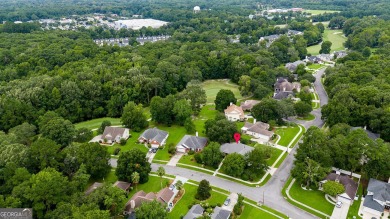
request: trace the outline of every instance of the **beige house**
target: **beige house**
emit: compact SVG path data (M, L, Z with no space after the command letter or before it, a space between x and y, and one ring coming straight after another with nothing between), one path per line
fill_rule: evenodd
M233 122L238 121L243 121L245 118L244 112L242 108L232 103L229 104L231 105L224 110L224 111L226 119Z
M255 119L253 124L248 122L246 122L244 126L241 129L242 133L245 134L249 135L255 138L265 140L263 141L267 142L271 139L274 134L274 132L267 130L270 128L269 124L261 122L256 122L256 119Z

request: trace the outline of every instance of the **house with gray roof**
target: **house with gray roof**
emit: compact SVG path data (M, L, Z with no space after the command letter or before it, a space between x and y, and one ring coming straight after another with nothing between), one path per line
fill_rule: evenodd
M204 209L201 205L197 204L195 206L194 204L191 208L183 218L184 219L195 219L203 215Z
M217 205L214 209L212 214L211 215L211 219L228 219L230 217L231 213L231 211L227 210L224 209L218 206Z
M264 140L267 142L271 139L274 134L274 132L267 130L270 128L269 124L261 122L256 122L256 118L253 123L246 122L242 128L241 129L241 133L249 135L255 138Z
M125 128L108 126L106 127L105 128L103 134L100 136L98 142L102 144L109 144L120 143L120 140L123 139L127 140L129 137L130 136L128 128Z
M244 144L240 143L241 142L235 143L236 142L232 143L226 143L222 145L221 144L220 151L226 155L234 153L238 153L239 154L244 155L254 150L254 148Z
M177 152L185 153L191 150L197 152L201 151L206 146L207 142L207 138L195 136L187 135L185 135L177 145L176 148Z
M291 72L295 72L298 66L299 65L301 64L306 65L306 63L300 60L290 63L287 63L285 66L285 68L289 70Z
M273 98L278 100L290 97L294 97L295 96L295 92L300 92L301 88L301 84L298 82L290 82L286 79L288 78L278 77L274 86L274 94Z
M140 143L150 143L152 148L157 148L160 146L164 146L169 135L169 133L165 131L159 129L155 127L153 128L152 128L145 130L139 138L140 139L138 139Z
M246 100L242 103L240 104L242 105L240 105L243 111L250 111L253 107L261 102L262 101L256 100Z
M376 217L380 219L382 214L385 210L389 211L390 209L390 178L388 183L374 179L371 178L369 182L367 190L367 194L364 200L363 205L363 213L366 212L372 215L378 216Z

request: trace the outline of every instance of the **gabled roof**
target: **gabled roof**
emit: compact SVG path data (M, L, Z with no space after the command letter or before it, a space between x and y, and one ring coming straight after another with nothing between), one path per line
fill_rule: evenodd
M291 91L284 91L280 92L277 92L279 93L275 94L273 98L279 100L287 98L294 97L294 93Z
M241 103L241 106L242 110L251 110L253 107L254 106L259 103L261 102L257 100L247 100L243 103Z
M114 140L115 138L119 136L120 138L123 137L124 134L126 130L126 128L117 127L107 126L104 131L101 138L104 139L110 140Z
M113 186L123 190L126 191L130 188L131 184L131 183L126 182L122 181L116 181Z
M86 195L88 195L98 188L104 185L103 184L103 183L96 182L92 184L85 192Z
M157 201L164 203L168 203L173 196L174 194L174 192L167 187L163 189L158 192L156 196L157 196Z
M366 195L366 197L364 199L363 206L366 207L373 209L377 211L382 212L384 211L384 206L383 206L377 202L378 201L373 200L373 195Z
M211 218L214 219L228 219L230 216L231 212L227 210L223 209L220 207L216 206L214 209L213 213L211 214Z
M226 154L237 153L243 155L244 155L249 152L250 152L255 149L254 148L241 143L226 143L222 145L221 144L220 150L221 152Z
M204 212L204 208L198 204L194 205L193 205L186 215L182 218L185 219L195 219L201 216L202 216L203 212Z
M194 150L198 149L202 149L206 146L207 142L207 138L194 136L189 135L185 135L178 144L177 146L182 146L186 148L189 148Z
M328 174L326 178L326 180L333 181L337 181L343 185L345 189L345 193L348 195L351 200L354 200L358 187L358 183L356 182L348 176L343 174L337 174L333 172L329 174Z
M272 137L274 134L274 132L270 131L268 131L269 127L269 124L261 122L257 122L254 124L246 122L242 129L243 130L249 131L255 133L263 135L270 137Z
M231 114L233 113L240 114L240 118L241 116L244 117L244 112L242 108L234 104L231 104L231 105L227 107L228 108L224 110L225 114Z
M156 195L152 192L151 192L147 194L142 190L133 195L131 199L127 202L125 207L125 211L130 212L134 209L140 206L144 202L150 202L156 199Z
M144 131L140 137L140 138L144 138L144 139L156 141L160 143L168 136L168 132L161 130L157 129L159 128L153 127L155 128L151 128Z
M390 183L388 183L374 179L371 178L369 182L367 190L373 193L373 199L378 200L385 202L387 201L390 202Z

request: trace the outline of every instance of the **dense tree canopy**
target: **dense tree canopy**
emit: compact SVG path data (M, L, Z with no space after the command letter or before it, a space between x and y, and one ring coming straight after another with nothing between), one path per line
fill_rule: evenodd
M118 165L115 171L116 171L116 175L118 176L118 179L123 180L128 182L132 182L132 180L131 175L135 172L136 172L140 175L139 183L146 183L149 179L149 173L151 170L150 164L147 160L146 158L146 154L138 149L139 148L134 148L130 150L125 152L121 153L118 160Z

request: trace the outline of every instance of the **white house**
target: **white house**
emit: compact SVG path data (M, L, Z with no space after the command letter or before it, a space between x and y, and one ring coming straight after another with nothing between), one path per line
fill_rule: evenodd
M226 109L224 110L226 119L228 119L230 121L243 121L245 118L244 112L242 108L232 103L230 103L230 106Z
M270 127L269 124L261 122L256 122L256 119L255 119L253 124L248 122L246 122L244 126L241 129L242 133L245 134L252 136L255 138L265 140L265 142L267 142L271 139L274 134L274 132L270 131L268 131L269 127Z

